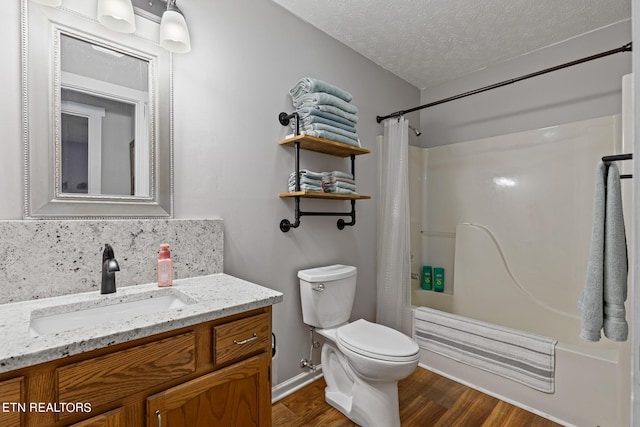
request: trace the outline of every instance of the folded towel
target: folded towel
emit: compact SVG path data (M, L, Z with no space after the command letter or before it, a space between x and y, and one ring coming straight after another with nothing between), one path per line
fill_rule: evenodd
M324 192L338 194L357 194L355 190L352 190L344 188L336 187L337 188L328 189L324 189L323 187Z
M313 123L308 125L300 126L300 130L305 132L308 131L315 131L322 130L331 132L335 134L341 135L354 140L357 141L358 137L356 133L352 132L326 124L322 123Z
M308 184L301 184L300 187L300 191L317 192L323 192L323 190L321 186L317 186ZM296 191L295 186L295 185L291 186L291 184L288 188L288 192L292 192Z
M321 181L324 176L324 172L316 172L306 169L301 169L300 171L299 169L299 174L302 178L304 176L308 178L316 179ZM295 171L290 174L290 177L295 177Z
M322 180L323 185L324 184L331 184L342 183L346 184L355 185L355 180L353 179L339 177L333 176L324 176Z
M343 115L335 114L329 111L323 111L315 106L313 107L303 107L297 110L297 112L301 120L311 117L315 116L320 117L354 127L358 121L358 117L349 113L343 112ZM349 118L344 117L344 114L347 114ZM327 105L322 107L328 107Z
M360 147L360 141L356 140L328 131L322 130L313 130L309 131L304 131L300 133L316 137L334 141L358 147Z
M353 179L353 175L347 172L335 170L336 171L328 171L318 172L307 169L301 169L298 171L301 176L306 176L310 177L314 179L321 179L328 176L344 177L345 178ZM290 177L294 177L296 172L294 171L290 173Z
M333 120L318 116L307 116L300 119L300 128L304 128L309 127L314 124L322 124L330 126L334 128L338 128L356 134L356 129L353 125L349 125ZM295 123L292 122L291 126L295 128Z
M337 190L349 190L353 192L357 191L356 190L356 186L354 184L344 183L326 183L322 182L322 187L325 192L337 192Z
M355 106L337 97L327 93L317 92L303 95L301 97L293 99L293 103L296 108L305 107L315 105L327 105L332 106L352 114L356 114L358 110Z
M322 187L322 182L321 180L313 179L306 177L302 176L304 177L300 177L299 181L300 185L310 185L318 187ZM288 181L288 186L294 186L295 188L295 177L290 177Z
M353 180L354 178L353 174L341 171L332 171L328 172L323 172L323 179L326 178L335 177L340 178L344 178L348 179Z
M299 170L299 187L301 191L315 191L322 192L322 180L323 176L324 176L322 172L315 172L307 169ZM289 175L288 184L289 191L296 191L296 175L295 171Z
M300 80L289 92L292 98L298 98L305 94L313 92L323 92L331 94L340 98L347 102L352 101L352 95L348 92L336 86L330 84L318 79L306 77Z
M357 123L359 119L357 115L350 113L332 105L317 104L313 104L301 106L294 105L299 114L310 114L311 111L316 110L322 112L329 113L340 117L353 123Z
M627 340L628 327L625 317L624 301L626 300L627 272L627 262L626 241L622 211L619 173L616 165L599 162L596 171L596 184L595 188L591 246L589 254L585 287L578 303L581 314L581 338L588 341L600 341L603 326L606 338L618 341Z

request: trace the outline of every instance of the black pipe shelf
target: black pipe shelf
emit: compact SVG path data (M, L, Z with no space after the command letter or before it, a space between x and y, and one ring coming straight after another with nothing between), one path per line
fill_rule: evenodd
M355 226L355 204L356 200L370 199L370 196L357 194L341 194L320 192L296 191L278 194L282 198L293 198L295 202L295 222L291 222L287 219L283 219L280 223L281 231L286 232L293 228L299 227L301 216L337 216L350 217L352 221L348 222L341 218L337 222L338 229L342 230L346 226ZM351 161L351 173L355 176L355 155L370 154L370 150L338 142L310 136L302 134L280 141L278 145L294 148L296 152L295 156L296 188L299 188L299 157L301 149L345 158L349 157ZM300 209L300 202L302 198L324 199L350 201L351 207L350 212L320 212L304 211ZM283 118L288 120L286 113L282 113L280 117L281 124L285 125Z

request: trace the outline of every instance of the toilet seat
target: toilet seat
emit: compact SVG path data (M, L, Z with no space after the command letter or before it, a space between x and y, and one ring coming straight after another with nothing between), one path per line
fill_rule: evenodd
M353 352L370 358L392 362L410 362L415 360L419 355L419 346L411 339L407 336L391 328L381 325L369 322L363 319L352 322L336 329L336 340L338 344Z

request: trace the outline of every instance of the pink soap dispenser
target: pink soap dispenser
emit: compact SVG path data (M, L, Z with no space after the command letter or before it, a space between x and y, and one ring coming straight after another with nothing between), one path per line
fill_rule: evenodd
M168 287L172 286L173 274L173 264L170 253L169 248L169 244L161 244L160 247L161 248L158 257L157 276L158 274L158 287Z

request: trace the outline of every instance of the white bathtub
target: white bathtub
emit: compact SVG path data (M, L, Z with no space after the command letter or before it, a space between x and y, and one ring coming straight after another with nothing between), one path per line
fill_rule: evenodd
M535 295L518 283L510 271L499 244L489 230L481 226L461 223L456 230L455 250L454 295L414 289L412 297L413 306L425 306L500 325L558 339L556 354L555 393L546 394L510 380L460 363L423 349L420 365L443 375L565 425L588 426L629 426L630 352L629 343L617 343L606 340L596 343L583 342L579 337L580 323L577 311L572 313L558 310L543 301L538 300Z

